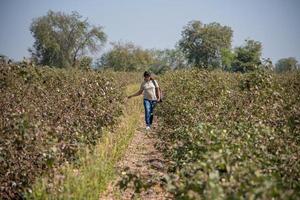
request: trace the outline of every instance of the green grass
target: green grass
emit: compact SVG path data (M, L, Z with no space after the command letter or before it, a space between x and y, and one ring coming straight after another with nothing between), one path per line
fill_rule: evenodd
M44 177L39 179L33 187L31 193L27 193L26 196L29 199L99 199L99 194L106 190L108 183L114 179L115 175L115 166L117 162L123 155L132 137L139 122L142 109L142 104L140 98L135 98L128 101L124 110L124 115L120 118L120 122L113 132L106 130L102 138L92 151L87 148L81 151L77 164L67 164L59 170L59 173L53 177ZM134 84L127 87L127 93L133 94L132 93L138 90L138 85Z

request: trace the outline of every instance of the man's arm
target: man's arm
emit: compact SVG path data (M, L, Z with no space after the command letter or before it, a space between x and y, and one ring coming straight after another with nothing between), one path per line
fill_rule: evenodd
M156 80L155 81L154 79L155 83L156 88L155 88L157 96L157 101L160 101L161 98L160 93L160 89L158 84Z
M128 96L128 100L129 99L133 97L141 95L143 92L143 90L141 88L140 90L132 95Z
M161 97L160 88L158 86L158 101L160 101Z
M157 101L160 101L161 98L160 93L160 88L158 87L156 88L155 88L157 96Z

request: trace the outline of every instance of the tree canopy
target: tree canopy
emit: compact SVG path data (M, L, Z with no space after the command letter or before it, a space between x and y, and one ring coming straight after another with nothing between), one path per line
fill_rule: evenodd
M184 28L182 32L182 39L179 41L179 45L189 62L191 64L201 68L214 68L221 67L222 63L221 55L222 49L230 49L233 32L231 28L227 26L223 26L218 23L214 22L209 24L204 24L199 21L191 21Z
M49 11L46 16L39 17L33 20L30 29L35 41L32 49L29 49L35 61L40 64L62 67L75 66L80 58L84 56L89 52L93 53L99 50L106 40L106 36L101 27L93 26L88 23L87 19L83 20L81 16L76 12L72 12L72 14L68 14L61 12L57 12Z
M157 74L161 74L169 70L174 70L178 69L187 68L189 67L189 65L184 55L181 50L177 47L173 49L155 50L151 50L154 61L150 68L151 71Z
M295 70L299 68L297 67L299 67L297 63L299 62L293 57L289 57L287 58L283 58L279 60L278 61L275 65L275 70L278 72L285 72Z
M98 67L103 68L111 68L116 71L142 71L149 68L151 64L153 64L154 60L150 52L151 51L145 50L137 46L132 43L126 43L124 44L120 42L116 42L118 43L112 43L112 49L106 53L102 55L98 63Z
M260 42L252 40L245 40L245 45L235 48L235 56L234 60L232 64L233 71L237 71L242 72L252 71L258 68L261 64L262 45Z

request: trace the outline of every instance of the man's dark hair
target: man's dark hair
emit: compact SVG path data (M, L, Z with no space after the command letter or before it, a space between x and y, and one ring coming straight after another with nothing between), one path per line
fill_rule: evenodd
M151 75L151 73L147 71L144 72L144 77L152 76Z

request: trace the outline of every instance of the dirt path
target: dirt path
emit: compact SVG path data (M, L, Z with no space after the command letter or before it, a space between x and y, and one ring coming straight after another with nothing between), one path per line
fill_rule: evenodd
M155 124L151 131L146 131L144 127L143 116L141 116L141 121L125 154L122 160L118 163L117 168L118 178L109 185L108 190L105 194L100 197L101 200L130 199L157 200L168 199L172 199L169 193L166 192L161 185L162 183L162 179L166 173L166 162L163 158L162 154L155 148L156 138L155 136L156 132ZM130 177L138 183L145 184L149 186L142 190L140 194L134 191L133 182L132 180L128 187L125 191L121 191L118 184L120 180L125 180Z

